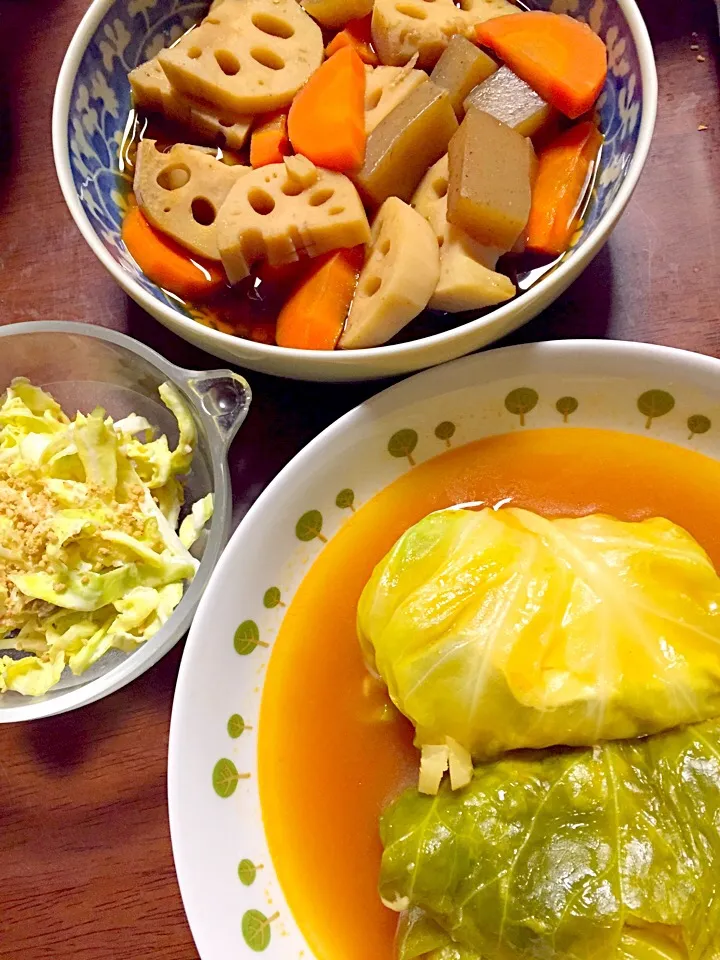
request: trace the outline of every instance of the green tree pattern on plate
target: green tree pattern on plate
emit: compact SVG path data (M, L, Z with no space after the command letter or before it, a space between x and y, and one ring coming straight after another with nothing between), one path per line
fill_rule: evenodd
M455 424L449 421L443 421L437 425L434 432L437 439L445 442L447 447L452 447L450 442L456 432L456 428Z
M238 866L238 876L241 883L245 886L251 886L254 882L256 878L258 870L262 869L262 865L256 865L248 859L242 859Z
M703 415L694 415L688 418L687 425L689 432L690 430L688 439L692 439L694 435L707 433L711 428L712 424L710 419Z
M505 408L512 414L519 416L520 420L520 426L525 426L525 416L532 411L536 406L539 399L539 395L534 389L526 387L521 387L513 390L505 397Z
M226 799L233 795L240 779L248 779L251 775L247 773L239 773L234 763L230 759L222 758L215 765L212 776L212 781L214 790L221 798Z
M273 609L278 606L285 606L281 598L281 590L277 587L272 587L265 591L263 599L264 606L268 609Z
M268 644L260 639L259 628L255 622L251 620L246 620L240 624L235 633L234 638L234 646L235 650L239 655L244 656L250 655L259 646L267 648Z
M252 727L246 725L243 717L238 714L233 714L229 719L227 725L227 731L230 737L237 740L246 730L252 730Z
M571 396L567 396L559 399L556 404L556 410L563 416L563 420L566 424L568 421L568 417L578 409L579 403L577 399Z
M391 456L401 459L406 457L411 467L415 466L415 461L412 455L417 445L419 438L417 432L412 429L407 428L396 432L389 440L387 449Z
M355 499L354 491L348 487L339 492L336 498L336 506L341 509L349 509L355 511L354 501Z
M638 410L646 419L645 428L650 430L652 420L658 417L664 416L671 412L675 405L675 400L673 396L664 390L654 389L645 392L638 398L637 403Z
M323 520L322 514L317 510L310 510L304 514L298 521L296 525L295 532L298 539L303 542L309 542L317 538L323 543L327 543L327 538L322 534Z
M257 910L249 910L243 915L241 927L244 940L250 949L256 952L261 952L268 948L271 938L271 925L279 916L278 912L268 918L261 912Z

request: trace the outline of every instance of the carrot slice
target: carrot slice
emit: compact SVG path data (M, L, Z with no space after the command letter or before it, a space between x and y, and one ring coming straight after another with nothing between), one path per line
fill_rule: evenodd
M283 157L291 153L290 144L287 134L287 114L283 112L277 112L270 115L256 127L251 136L250 155L251 167L256 168L275 163L282 163Z
M279 346L315 350L333 350L341 335L353 297L358 278L364 262L364 247L358 247L333 251L318 258L309 272L299 283L292 293L279 314L276 331L276 341Z
M288 123L290 140L296 152L302 154L319 166L341 172L359 169L363 165L366 143L364 103L366 78L365 67L356 51L349 45L340 49L315 72L296 96L290 109Z
M184 299L193 300L204 300L223 287L227 282L224 272L218 264L194 256L174 241L153 228L148 222L138 207L132 207L124 219L121 234L128 251L145 275L156 284Z
M588 25L566 15L543 11L530 11L492 19L478 25L476 29L479 42L488 47L543 98L571 119L578 118L593 106L603 87L607 72L607 51L603 42Z
M371 23L372 15L358 19L349 21L343 30L336 35L326 48L326 56L330 57L343 47L348 46L354 48L364 63L372 66L379 65L379 59L372 46Z
M538 174L533 190L531 210L527 228L527 249L542 254L559 255L566 250L577 227L579 209L604 138L592 122L587 121L570 128L540 153Z

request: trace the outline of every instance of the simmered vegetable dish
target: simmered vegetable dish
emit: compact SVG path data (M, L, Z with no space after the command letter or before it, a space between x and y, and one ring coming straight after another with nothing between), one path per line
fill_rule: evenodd
M205 19L173 45L129 74L142 137L123 153L133 171L134 199L122 230L126 246L146 276L189 304L192 314L222 330L285 347L324 350L375 347L389 342L426 309L452 314L493 308L517 295L516 279L531 266L550 263L570 249L599 160L602 138L591 113L607 76L606 46L587 25L562 14L525 10L506 0L338 0L215 0Z

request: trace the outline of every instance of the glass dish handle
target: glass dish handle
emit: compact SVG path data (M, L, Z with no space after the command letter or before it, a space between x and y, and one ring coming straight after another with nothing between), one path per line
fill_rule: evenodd
M213 422L225 449L229 446L246 417L250 407L252 398L252 391L246 379L240 375L229 370L217 370L212 371L192 373L185 381L188 390L199 402L200 407Z

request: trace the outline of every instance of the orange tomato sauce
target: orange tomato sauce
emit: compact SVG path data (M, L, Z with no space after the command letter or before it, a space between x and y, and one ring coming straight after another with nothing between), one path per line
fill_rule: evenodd
M654 439L601 430L559 428L506 434L454 449L414 468L362 506L322 550L287 611L270 660L263 697L259 733L259 773L262 808L271 854L289 906L318 960L392 960L397 916L382 906L376 893L381 852L377 820L386 803L417 778L418 759L410 725L396 714L389 722L381 719L383 693L368 680L356 637L355 621L358 599L373 569L403 532L430 512L460 503L481 501L490 506L505 500L550 517L604 512L629 521L662 515L688 530L706 548L717 568L720 564L720 513L717 508L720 463L700 454Z

